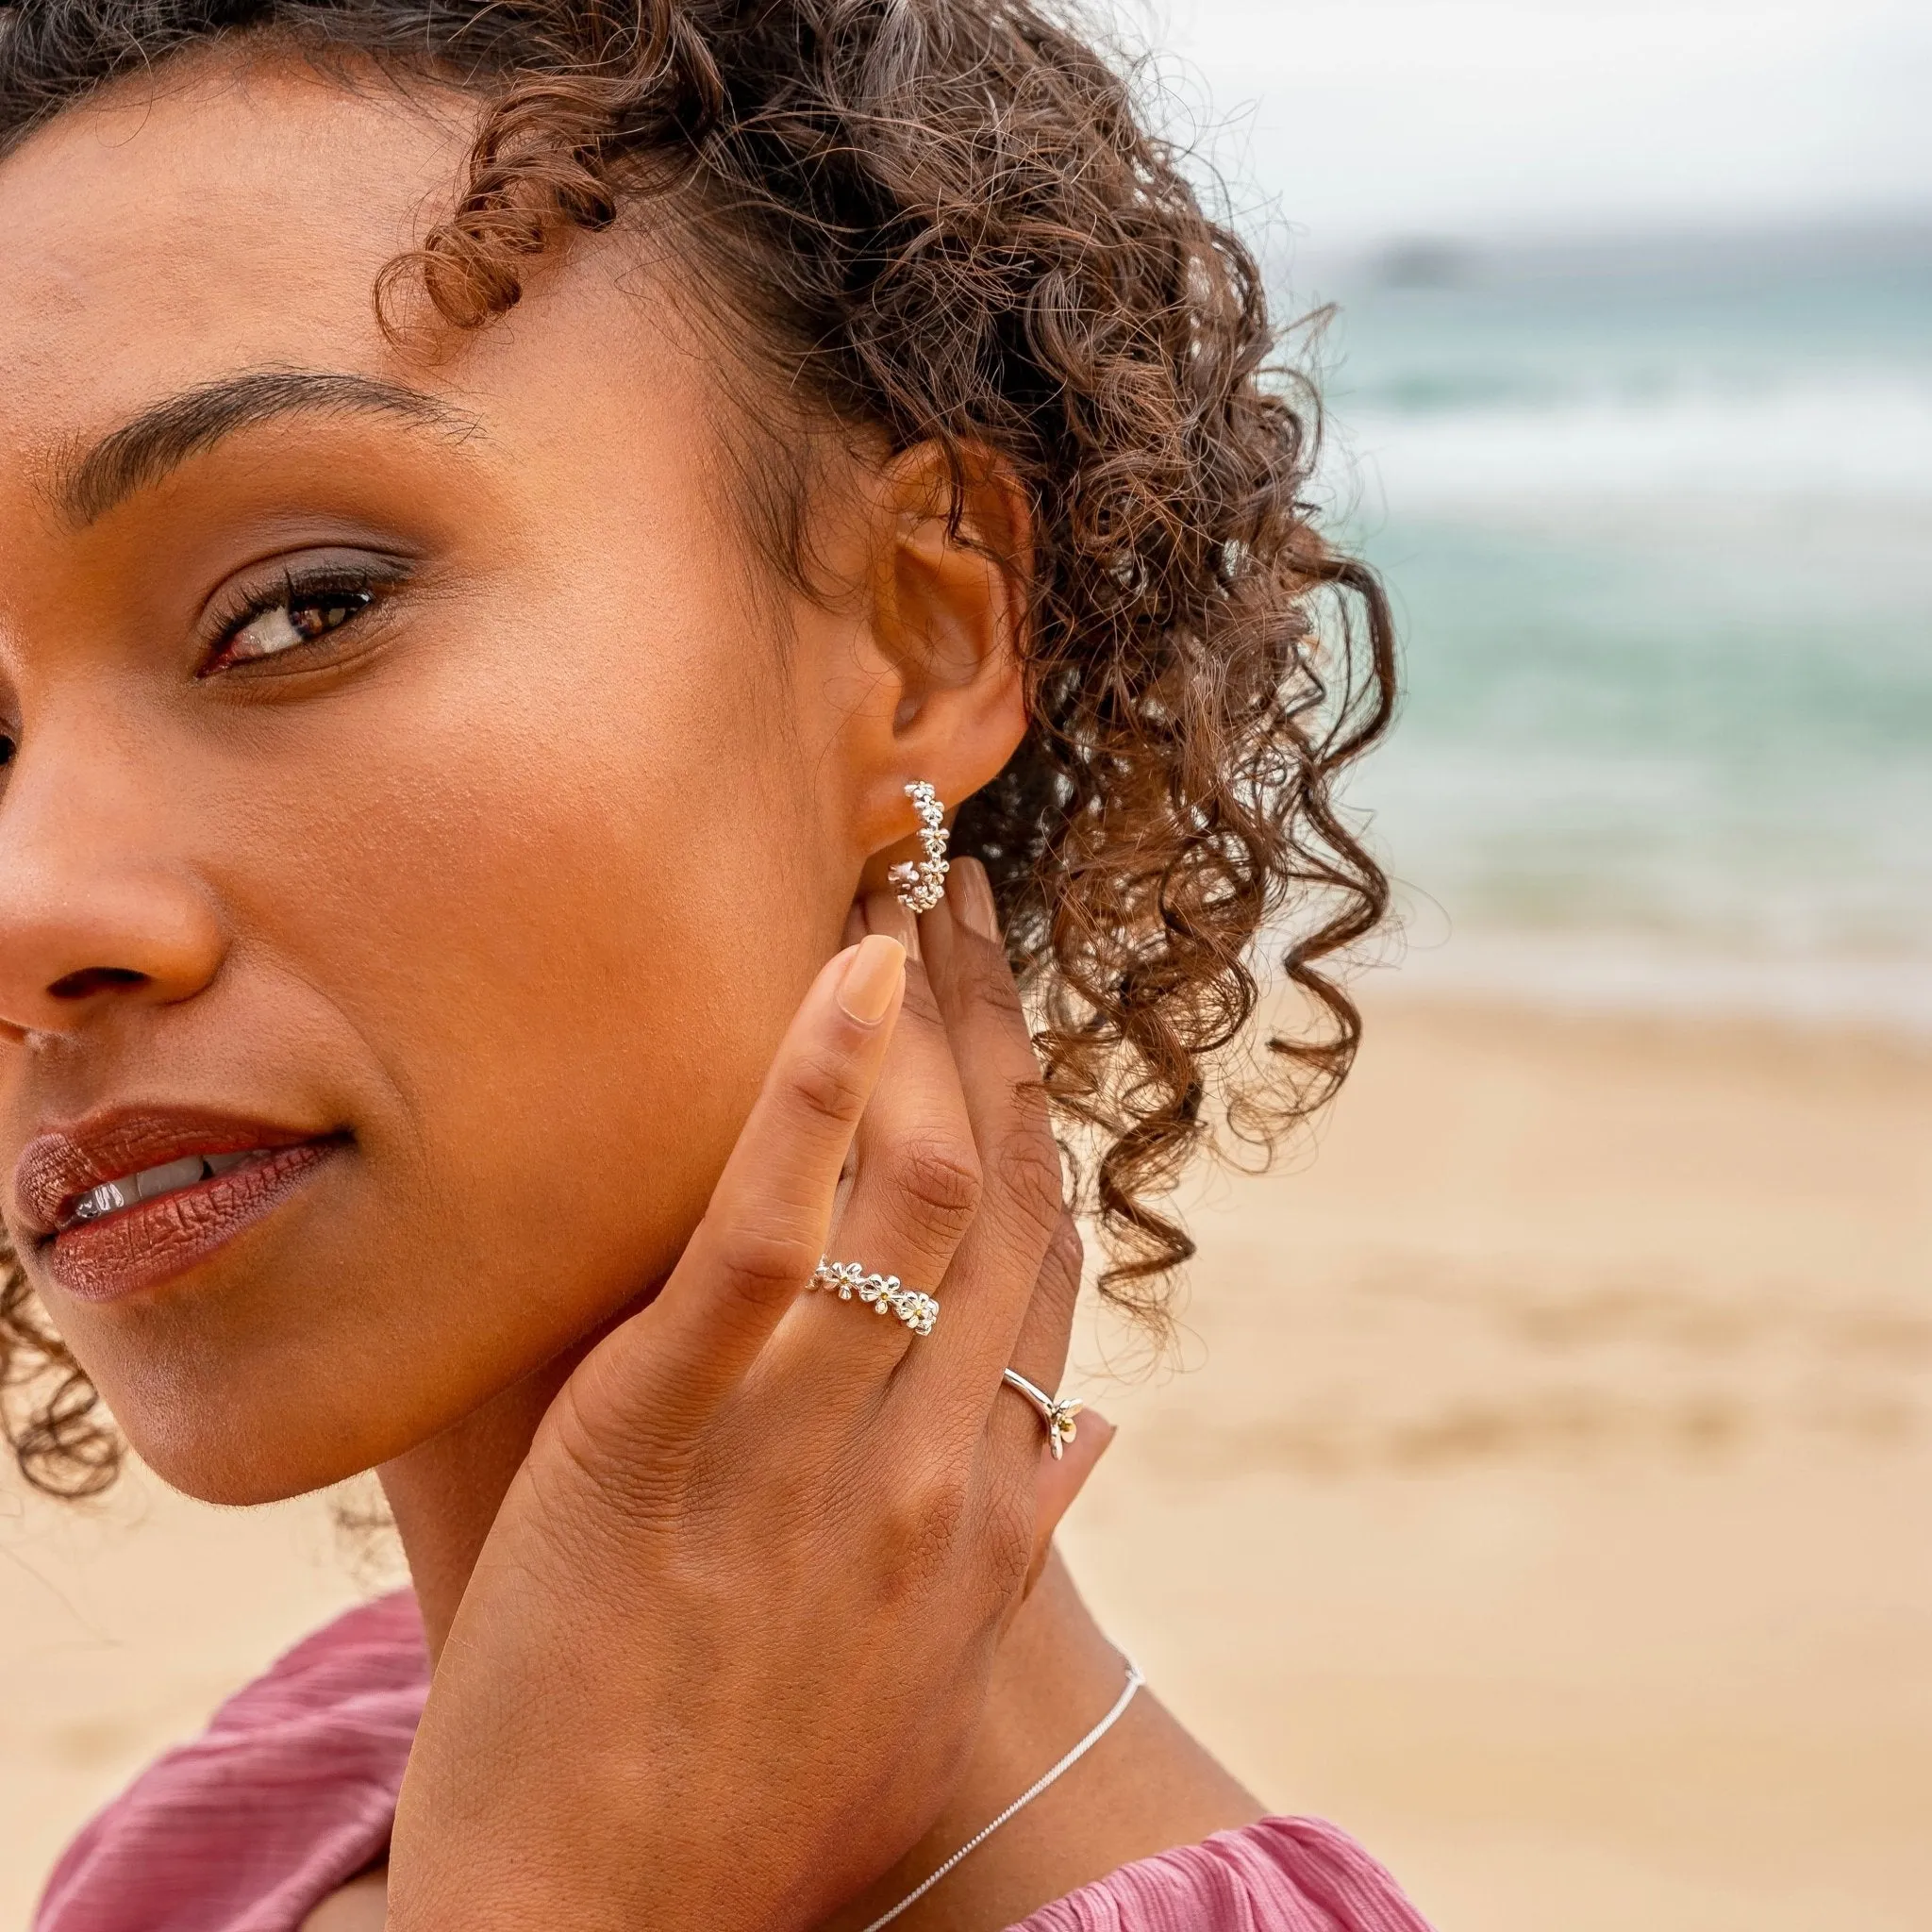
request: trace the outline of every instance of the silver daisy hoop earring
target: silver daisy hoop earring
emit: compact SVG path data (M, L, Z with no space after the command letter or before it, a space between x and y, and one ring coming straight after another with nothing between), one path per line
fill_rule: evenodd
M948 863L945 857L949 835L943 824L944 808L930 784L921 779L904 787L922 823L918 836L924 856L917 861L903 861L891 867L887 877L901 904L916 916L933 909L944 895Z

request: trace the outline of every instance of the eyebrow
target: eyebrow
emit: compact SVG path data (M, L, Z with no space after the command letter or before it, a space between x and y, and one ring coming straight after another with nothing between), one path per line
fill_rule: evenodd
M206 452L230 435L291 414L380 415L441 429L460 439L481 426L471 414L424 391L354 374L293 369L248 371L201 385L161 400L58 465L52 494L57 506L79 527L93 523L131 494L157 484L183 462Z

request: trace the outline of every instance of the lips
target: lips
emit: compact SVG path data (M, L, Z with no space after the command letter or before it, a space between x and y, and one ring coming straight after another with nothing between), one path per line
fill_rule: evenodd
M314 1136L258 1120L196 1111L160 1109L117 1112L36 1138L23 1153L13 1176L17 1210L42 1266L69 1292L89 1300L111 1300L175 1275L270 1211L344 1145L340 1135Z

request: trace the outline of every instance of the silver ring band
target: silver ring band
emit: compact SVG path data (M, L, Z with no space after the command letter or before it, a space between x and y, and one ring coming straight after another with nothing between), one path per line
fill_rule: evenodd
M1056 1399L1009 1367L1003 1372L1003 1381L1023 1395L1040 1413L1047 1430L1051 1453L1055 1459L1061 1458L1065 1444L1074 1441L1077 1433L1074 1420L1084 1407L1084 1403L1076 1398Z
M878 1314L893 1314L917 1336L930 1335L940 1309L935 1297L906 1286L895 1276L868 1272L858 1262L835 1262L823 1257L813 1273L810 1288L836 1293L843 1301L857 1300L873 1307Z

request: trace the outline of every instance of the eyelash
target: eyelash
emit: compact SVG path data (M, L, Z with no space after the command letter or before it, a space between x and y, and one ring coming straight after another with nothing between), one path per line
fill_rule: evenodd
M336 563L286 570L274 585L239 594L229 606L210 616L212 638L206 663L198 675L205 677L272 662L282 657L307 658L311 646L325 646L368 616L403 581L405 574L393 569ZM317 636L275 653L224 662L224 656L248 627L261 618L280 610L325 606L332 602L356 604L356 608Z

